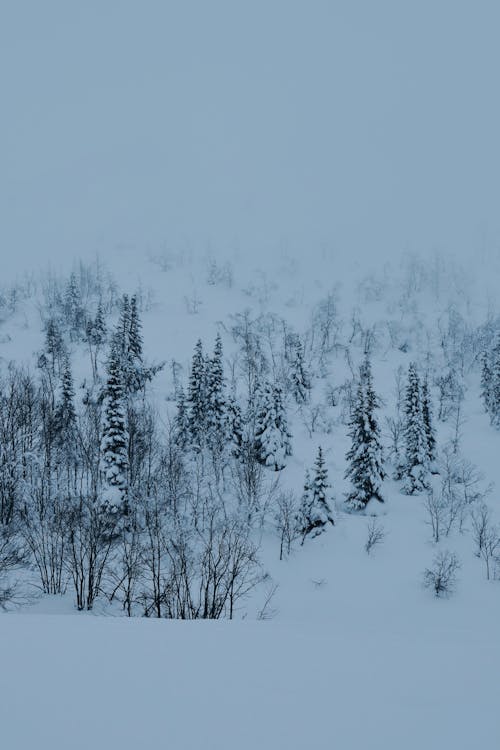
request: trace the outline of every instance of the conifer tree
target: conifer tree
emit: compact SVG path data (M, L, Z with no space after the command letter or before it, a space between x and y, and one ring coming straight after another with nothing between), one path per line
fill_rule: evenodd
M411 363L409 367L405 404L405 432L406 457L404 472L404 488L407 494L419 493L426 489L428 484L428 471L429 467L427 437L424 423L422 403L422 396L420 380L415 364Z
M187 447L190 437L190 433L189 418L185 394L181 384L178 389L177 402L177 411L174 423L174 434L176 443L179 448L184 449Z
M282 398L281 388L277 385L273 386L266 382L258 388L257 397L255 444L256 454L260 463L273 468L276 472L282 470L286 464L286 458L291 455L291 436L288 430L286 415Z
M490 412L490 417L491 423L497 427L500 427L500 336L499 334L491 355L491 370L489 396Z
M350 479L352 483L352 489L347 498L347 505L353 510L360 510L365 508L369 501L374 498L383 503L382 488L382 482L385 477L385 472L383 466L383 451L381 443L379 426L375 414L376 409L379 408L379 401L374 391L370 363L367 359L360 369L360 373L355 404L351 416L349 433L352 443L351 448L345 456L349 464L345 477Z
M295 356L292 363L291 372L290 376L293 396L298 404L308 403L311 387L310 377L305 365L303 347L301 342L298 339L295 345Z
M433 422L433 415L430 391L427 378L426 377L422 385L422 415L424 424L427 446L427 457L430 465L432 466L436 459L436 443L435 432Z
M492 402L492 369L490 355L489 351L484 351L481 360L481 397L486 412L491 414Z
M227 404L227 412L229 435L230 447L232 456L237 459L241 458L244 441L244 431L242 415L242 410L234 394L230 394Z
M58 325L54 319L50 318L47 323L46 327L45 342L45 350L49 358L52 373L55 373L56 363L59 363L64 352L64 343L62 335Z
M188 396L187 400L189 419L189 428L192 445L199 449L204 446L206 434L207 401L206 396L206 368L202 342L200 338L195 347L195 351L193 356L188 389Z
M141 331L142 327L138 309L137 297L135 294L131 297L129 310L130 316L128 339L128 351L131 356L132 361L137 363L142 361L143 344Z
M54 419L55 435L55 446L58 452L60 458L73 459L76 455L76 434L77 418L74 400L75 396L71 366L68 354L64 359L64 366L61 380L60 397L56 406Z
M315 537L324 531L327 524L335 524L328 500L328 474L325 464L322 448L319 447L314 469L312 480L309 472L306 472L304 488L300 509L297 518L297 529L302 537L302 544L308 535Z
M208 362L206 366L206 400L207 412L206 416L207 430L207 439L209 447L218 452L221 451L226 440L227 432L227 408L225 396L225 388L223 368L223 354L222 341L219 333L217 335L213 357Z
M77 281L76 274L72 272L66 288L64 306L65 315L70 327L70 332L73 340L76 336L84 321L83 310L81 302L81 296Z
M125 505L128 486L128 435L126 415L127 411L126 407L125 390L122 377L120 352L121 344L119 336L115 336L113 340L107 370L106 402L105 402L103 432L101 447L102 464L106 487L105 498L110 504L116 506Z

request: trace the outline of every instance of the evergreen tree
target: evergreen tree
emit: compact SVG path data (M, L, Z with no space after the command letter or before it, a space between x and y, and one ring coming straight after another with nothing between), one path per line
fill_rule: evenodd
M481 360L481 397L486 412L491 414L492 404L492 368L490 354L488 351L484 351Z
M86 336L89 347L94 378L97 378L97 358L99 350L104 344L106 340L107 330L105 318L102 303L99 302L95 318L87 322L86 331Z
M189 420L189 428L192 444L195 447L199 449L204 446L206 434L207 403L206 394L206 380L205 359L203 353L203 346L200 338L195 347L195 351L193 356L188 389L188 399L187 397Z
M282 470L286 464L286 458L291 455L291 436L288 430L286 415L282 399L282 392L279 386L266 383L258 389L256 419L255 442L256 454L260 463L273 468L276 472Z
M244 441L244 431L241 407L238 402L235 395L231 394L228 399L227 406L227 415L230 440L231 452L234 458L239 459L241 458Z
M181 449L185 449L189 443L190 435L189 417L184 390L181 384L178 389L177 402L177 411L174 423L174 433L176 445Z
M312 480L309 472L306 472L306 476L301 504L297 519L297 530L302 536L302 544L308 535L315 537L324 531L328 523L333 525L334 521L328 500L328 473L325 465L322 448L319 447Z
M411 363L409 367L405 404L405 427L404 431L406 450L406 458L404 470L404 487L407 494L420 493L428 487L428 472L429 464L427 438L423 415L421 386L419 376L415 364Z
M131 356L132 361L137 363L142 361L142 354L143 346L141 330L142 326L138 309L137 297L135 294L131 297L129 310L130 316L128 339L128 351Z
M491 371L489 395L490 410L490 417L491 423L497 427L500 427L500 336L498 336L491 355Z
M436 443L435 432L433 424L433 416L430 392L427 378L426 377L422 385L422 414L425 430L427 445L427 455L430 466L432 465L436 459Z
M295 346L295 356L292 363L290 376L293 396L298 404L303 404L308 402L311 388L311 384L310 377L304 362L304 356L302 343L297 339Z
M345 456L349 464L345 477L350 479L353 487L347 498L347 504L353 510L364 509L373 497L383 503L382 488L382 482L385 476L383 465L383 453L380 436L380 431L375 412L380 405L373 386L370 362L367 359L360 369L360 375L355 404L351 416L349 433L352 443L351 448Z
M55 408L54 421L54 444L60 460L74 460L77 454L76 441L77 418L74 400L75 396L70 360L67 354L64 359L64 365L61 379L60 396Z
M206 363L206 398L207 412L206 416L207 430L207 439L209 447L218 452L221 451L226 440L227 434L227 408L225 396L225 388L223 368L223 354L222 341L219 333L216 339L213 357Z
M63 354L65 349L62 335L59 326L53 318L50 318L47 323L46 327L45 342L45 351L48 356L52 372L54 374L56 367L56 363L59 363Z
M125 390L122 377L120 352L121 344L119 336L115 336L113 340L107 370L107 380L103 430L101 448L102 464L106 487L105 499L113 506L125 505L128 486L128 433L126 415L127 411L126 407Z
M75 339L84 322L84 316L80 291L77 281L76 274L72 272L66 288L64 303L64 310L67 322L69 323L71 338Z

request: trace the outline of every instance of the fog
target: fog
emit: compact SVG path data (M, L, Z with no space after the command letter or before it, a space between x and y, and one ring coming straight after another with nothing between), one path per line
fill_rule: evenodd
M167 247L269 254L284 249L305 254L312 246L374 259L411 251L464 253L495 252L500 240L500 107L498 95L500 5L493 1L330 0L181 1L39 1L1 2L0 6L0 252L8 267L90 253L118 253L125 247L142 252Z

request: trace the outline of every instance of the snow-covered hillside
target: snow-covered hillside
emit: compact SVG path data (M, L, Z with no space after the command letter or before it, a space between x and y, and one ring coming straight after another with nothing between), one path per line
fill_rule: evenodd
M74 267L77 279L99 274L118 301L122 292L140 293L145 362L167 362L145 390L158 413L164 436L176 413L174 374L186 388L194 345L199 337L209 352L218 331L223 341L225 377L239 369L238 342L230 332L238 313L258 322L266 357L279 356L283 321L305 341L332 305L336 343L325 356L324 367L311 370L312 389L308 403L300 406L288 392L285 402L293 452L280 473L266 468L266 482L279 478L279 487L267 496L268 507L252 521L252 534L265 577L238 605L234 620L209 624L143 620L126 623L120 594L110 603L107 581L90 614L75 614L75 591L68 571L64 575L63 595L40 594L36 565L15 570L19 589L0 621L6 680L1 704L10 747L31 747L37 737L42 747L88 746L88 735L77 727L82 705L94 715L93 742L102 747L118 744L128 747L168 738L174 747L329 746L335 739L344 747L437 747L469 748L480 738L488 745L500 732L495 701L500 655L497 633L500 605L498 580L487 580L484 561L477 557L469 507L436 544L425 505L427 493L407 495L392 477L390 417L395 418L397 370L405 387L408 364L414 360L429 377L439 455L458 438L458 457L472 464L493 521L499 517L496 461L500 436L490 423L480 397L480 353L493 345L498 318L495 303L496 268L490 262L487 275L442 257L423 260L411 257L373 272L324 253L312 262L284 255L254 267L250 258L169 254L141 257L132 253L125 267ZM349 439L343 387L354 378L369 343L388 476L383 483L384 504L372 499L365 512L347 513L344 500L350 485L344 476ZM1 346L3 375L10 361L21 363L37 374L45 338L47 289L66 288L69 277L37 276L5 286ZM319 444L323 447L330 486L328 494L335 523L316 538L296 539L282 561L275 506L280 490L301 496L305 469L312 467ZM460 563L455 591L441 599L423 587L423 573L439 550L455 553ZM458 368L463 357L463 394L458 422L453 408L439 421L440 381L451 350ZM77 412L93 372L87 343L64 334L74 373ZM383 532L383 540L368 555L365 548L370 521ZM107 352L104 346L98 357L99 377L105 377ZM59 705L60 719L53 723L48 705ZM140 587L131 613L141 616ZM117 323L119 306L106 318L110 327ZM307 361L319 363L311 348ZM30 721L20 720L27 705ZM90 295L88 305L93 311L96 300ZM438 489L440 474L431 480Z
M500 603L500 206L499 5L493 1L309 0L187 0L25 1L0 5L0 749L166 748L452 750L499 747Z

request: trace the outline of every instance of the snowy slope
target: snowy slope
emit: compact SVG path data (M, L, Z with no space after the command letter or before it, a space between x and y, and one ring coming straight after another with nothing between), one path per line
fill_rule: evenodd
M358 623L346 629L343 621L304 623L191 623L46 616L3 617L1 621L0 657L4 676L0 690L1 744L12 750L34 748L64 749L170 747L176 750L282 748L287 750L371 747L375 750L390 748L467 750L476 746L495 747L500 734L497 706L499 660L497 626L486 617L480 627L458 621L442 611L433 615L433 624L424 619L412 632L398 630L389 620L383 627Z

